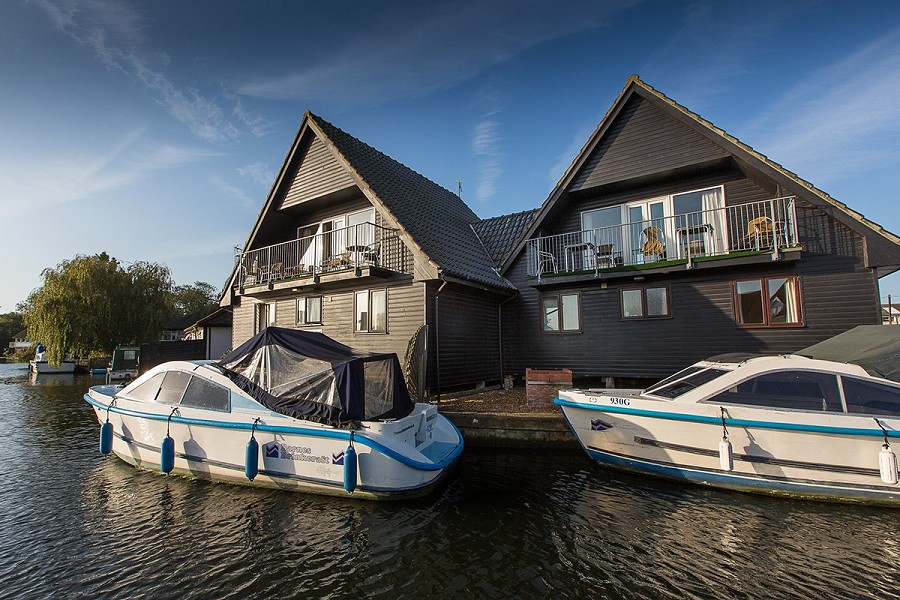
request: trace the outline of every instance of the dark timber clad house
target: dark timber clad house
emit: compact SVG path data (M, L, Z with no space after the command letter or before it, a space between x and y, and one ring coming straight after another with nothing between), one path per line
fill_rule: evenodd
M633 77L541 208L480 221L458 196L308 112L226 286L222 304L234 306L234 345L241 343L267 324L319 330L355 348L403 353L410 338L422 324L430 325L428 387L433 391L498 381L506 374L522 374L526 368L572 368L576 377L660 378L702 357L729 351L791 352L858 325L881 322L877 278L895 271L900 263L900 239Z
M429 388L437 390L438 372L444 389L501 379L500 315L498 306L518 291L498 273L498 267L474 228L491 229L486 241L509 249L528 221L514 218L520 229L511 231L508 218L493 220L508 225L489 228L456 195L308 112L233 271L222 302L234 307L233 336L235 347L267 325L317 330L359 350L396 352L402 359L410 339L423 324L429 324Z
M543 205L501 272L521 293L508 305L503 333L509 370L518 371L531 366L571 368L577 376L659 378L706 356L727 352L792 352L858 325L880 323L877 278L895 271L900 260L900 239L633 77Z

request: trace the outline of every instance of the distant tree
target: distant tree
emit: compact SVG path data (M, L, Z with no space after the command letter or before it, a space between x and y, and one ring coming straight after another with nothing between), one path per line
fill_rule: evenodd
M163 327L172 317L171 295L173 284L168 267L154 263L136 262L126 267L105 253L92 256L78 255L42 273L43 284L26 299L24 320L31 340L45 344L49 362L59 363L68 351L82 355L109 354L117 344L134 344L158 338Z
M9 343L17 333L24 329L24 315L20 312L0 313L0 345L3 349L7 349Z
M184 317L199 313L211 313L217 306L218 290L211 284L197 280L194 284L175 286L172 293L172 300L173 310L176 317Z

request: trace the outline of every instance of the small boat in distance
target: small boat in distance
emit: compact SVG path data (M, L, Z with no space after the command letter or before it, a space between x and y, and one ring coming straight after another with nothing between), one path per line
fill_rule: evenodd
M117 346L114 350L109 367L105 370L109 381L118 381L134 379L138 376L138 372L140 352L140 347L136 346Z
M75 361L67 356L59 365L53 365L46 359L46 350L43 344L37 344L35 356L29 363L29 368L30 372L36 375L45 374L65 374L74 373L76 365Z
M411 402L396 354L359 353L319 333L268 327L220 361L168 362L153 368L129 384L92 386L84 399L91 404L101 424L100 449L138 467L221 481L333 495L378 499L394 499L424 495L436 487L454 465L464 446L458 429L431 404Z
M900 326L875 326L859 328L801 351L803 355L720 355L697 363L644 390L562 390L556 401L584 450L598 463L629 471L735 490L825 499L900 505L897 460L890 443L900 441L900 384L896 379L900 370ZM847 362L812 357L835 357L835 352L849 353Z

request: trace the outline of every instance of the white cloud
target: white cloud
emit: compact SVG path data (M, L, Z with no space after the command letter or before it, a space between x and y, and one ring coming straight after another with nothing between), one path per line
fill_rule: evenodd
M53 206L90 198L96 195L125 188L148 177L152 173L208 159L220 154L201 149L183 148L149 142L144 138L144 128L136 128L105 144L108 149L102 155L83 150L76 154L60 154L58 150L42 152L40 156L21 154L8 154L0 156L0 216L19 215L38 210L45 210Z
M109 69L120 72L141 84L171 116L186 126L195 137L208 142L221 143L239 138L239 131L215 100L192 88L180 89L165 72L171 60L168 55L144 49L143 19L139 13L125 4L111 0L36 0L54 24L62 31L93 52L96 58ZM264 120L252 116L238 104L232 114L256 135L261 135L269 125Z
M818 182L832 182L845 176L900 163L900 150L895 142L900 134L900 43L900 29L864 47L847 57L805 78L779 96L764 114L749 125L747 139L773 159L807 179Z
M484 202L492 199L497 190L497 182L503 171L501 163L499 124L496 120L485 119L478 123L473 131L472 144L473 151L478 161L479 180L477 185L476 196L479 201Z
M240 176L248 178L255 183L264 189L269 189L273 184L275 177L275 173L267 163L257 162L237 169Z
M433 92L449 88L540 43L603 25L609 17L636 2L596 1L584 0L562 3L543 0L506 0L495 2L465 0L448 4L413 3L391 10L386 4L380 21L355 24L348 19L340 44L330 45L335 49L329 56L302 62L305 66L286 75L247 82L238 88L241 94L270 99L314 100L336 107L372 105L399 98L425 96Z
M240 188L226 181L218 175L215 175L210 178L210 183L225 195L238 201L246 209L258 210L262 203L262 198L255 198Z

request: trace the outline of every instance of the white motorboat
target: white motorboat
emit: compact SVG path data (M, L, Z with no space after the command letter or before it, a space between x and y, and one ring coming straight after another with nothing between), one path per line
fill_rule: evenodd
M57 365L52 364L47 360L45 348L42 344L38 344L34 358L29 363L29 368L30 372L36 375L43 374L67 374L74 373L76 365L75 361L71 358L67 357Z
M864 359L849 363L794 355L767 356L721 355L695 364L644 390L563 390L556 401L585 451L599 463L630 471L736 490L802 496L824 499L900 504L897 462L891 443L900 441L900 384L881 375L897 376L898 334L886 345L865 336L878 334L877 329L854 333L868 348ZM883 365L889 356L895 367L878 372L872 365ZM831 344L826 355L843 343ZM872 349L877 349L881 358L873 358Z
M101 449L139 467L222 481L327 494L379 499L390 499L423 495L433 489L451 469L464 448L461 433L433 404L411 402L396 355L359 353L321 334L269 327L220 361L170 362L155 367L126 386L104 385L91 387L86 396L101 424Z

